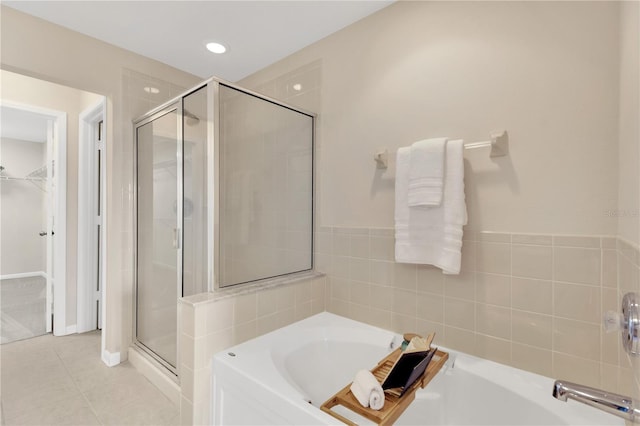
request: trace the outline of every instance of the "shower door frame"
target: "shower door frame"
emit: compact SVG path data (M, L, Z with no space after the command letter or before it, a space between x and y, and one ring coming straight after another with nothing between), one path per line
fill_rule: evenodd
M177 377L180 363L177 339L176 340L176 363L175 367L138 339L137 331L138 327L138 210L138 144L137 133L139 128L165 115L175 111L177 124L176 163L177 200L182 200L183 196L183 131L182 127L183 97L179 97L153 110L133 123L133 162L134 166L133 181L133 220L133 239L134 243L133 258L134 281L133 308L133 337L135 345L141 349ZM183 203L176 203L176 226L177 232L176 239L177 243L176 260L176 304L178 303L178 299L182 297L183 287ZM177 336L181 331L177 325Z
M180 364L179 340L181 332L178 317L176 346L177 350L176 359L177 368L174 368L153 351L137 340L137 252L138 236L137 221L138 193L137 170L137 129L176 108L177 113L178 147L178 198L183 199L183 152L184 147L183 110L185 97L205 87L207 91L207 165L207 195L208 216L207 225L208 269L207 292L214 292L232 289L237 286L219 287L220 242L219 237L220 175L220 141L219 88L221 84L280 106L308 116L312 118L311 213L311 269L276 277L274 279L285 279L289 277L304 276L315 271L315 262L313 250L315 243L314 231L316 222L316 199L315 194L316 164L316 126L317 114L216 77L210 77L133 120L134 165L133 176L134 199L133 244L134 291L133 298L133 340L135 345L143 350L177 377ZM181 298L183 293L182 276L183 262L182 258L183 238L183 204L178 202L180 262L178 266L180 281L177 298ZM250 285L273 281L273 277L249 282Z

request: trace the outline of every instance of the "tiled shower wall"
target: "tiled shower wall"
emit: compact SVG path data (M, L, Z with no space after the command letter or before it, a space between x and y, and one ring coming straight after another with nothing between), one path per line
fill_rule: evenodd
M614 237L587 237L476 232L466 230L463 243L462 270L460 275L443 275L439 269L429 266L394 263L394 235L392 229L344 228L320 228L316 235L317 269L328 274L327 311L402 333L412 331L422 334L435 331L437 344L551 377L562 378L627 394L638 394L640 376L633 374L631 361L621 347L619 333L606 334L601 325L602 314L608 310L618 310L623 291L638 290L638 249Z

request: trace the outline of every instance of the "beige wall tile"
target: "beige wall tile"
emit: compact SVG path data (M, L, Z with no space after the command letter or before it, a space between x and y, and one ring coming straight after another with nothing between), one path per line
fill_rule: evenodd
M351 252L351 239L349 234L335 233L333 235L333 254L336 256L350 256Z
M252 321L237 324L233 328L233 339L234 345L239 344L251 339L255 338L257 335L256 320L250 320Z
M370 256L370 240L369 235L351 235L350 248L350 256L360 258L364 258L368 259Z
M508 307L511 306L511 276L493 274L477 273L476 276L476 301L483 303Z
M350 258L345 256L337 256L333 255L332 258L332 265L333 275L336 277L348 279L350 275Z
M617 288L617 254L616 250L610 250L606 249L602 251L602 285L608 287Z
M417 305L416 292L408 291L406 290L396 289L393 294L392 312L396 314L401 314L407 316L416 317L416 311Z
M548 246L524 245L512 245L512 272L513 276L544 279L552 279L552 247Z
M508 275L511 274L511 244L483 242L478 242L476 245L476 267L478 272L484 272L502 274Z
M475 355L489 360L508 365L511 363L511 343L510 341L480 334L476 334L475 345Z
M370 260L371 272L371 283L387 286L392 286L394 277L394 263L388 261Z
M554 318L553 331L553 350L559 352L595 361L600 361L600 325L565 319L558 318Z
M592 286L557 282L554 285L554 315L560 317L573 319L595 323L599 323L602 317L601 308L601 288Z
M511 310L507 308L478 303L476 306L476 332L504 339L511 339Z
M618 365L619 361L619 351L623 351L622 343L619 332L604 333L604 331L601 335L601 359L603 363Z
M572 247L595 248L600 248L600 237L580 236L567 236L559 235L553 237L553 242L554 246Z
M369 282L370 280L371 265L369 260L367 259L351 258L349 261L349 279L353 280L365 282Z
M375 326L389 330L393 329L392 328L392 312L389 310L383 310L372 307L371 310L372 320L371 324Z
M561 247L554 247L554 281L560 281L596 285L600 284L601 255L599 249L585 248Z
M476 334L472 331L444 325L444 345L449 348L474 355L476 347L475 342Z
M295 305L294 310L294 321L299 321L308 317L312 315L312 305L311 301L307 301L302 303ZM256 334L257 337L257 331Z
M442 323L419 319L416 320L416 333L422 336L426 336L435 331L435 334L433 345L435 346L444 344L444 326Z
M523 369L529 371L549 377L552 377L552 354L551 350L542 349L513 342L512 345L512 365L517 368Z
M256 293L257 301L257 317L261 317L272 314L276 312L278 308L278 303L277 298L278 294L276 289L269 289L264 291Z
M445 296L469 300L475 300L475 279L476 273L472 271L461 271L460 275L445 275L444 282L444 292Z
M486 231L481 231L476 234L477 241L485 242L504 243L511 243L511 234L507 233L496 232Z
M355 303L349 303L350 314L349 318L354 319L352 320L368 323L370 323L372 319L372 315L369 306L366 306Z
M512 307L516 309L546 314L551 314L553 310L552 300L553 294L553 287L550 281L512 277Z
M207 336L207 347L205 353L205 364L209 363L212 356L218 352L230 347L233 345L233 328L228 329L224 330L211 334Z
M360 282L352 281L350 284L350 298L349 300L353 303L357 303L363 305L370 305L371 300L370 289L370 284L364 282Z
M233 312L234 306L234 302L233 298L229 298L205 305L205 308L207 312L207 335L225 329L229 328L233 325L234 316Z
M332 278L330 281L330 293L332 298L348 301L350 297L350 281L345 279L337 278Z
M295 305L307 302L311 300L312 293L311 288L311 281L305 281L298 283L294 286L295 300Z
M638 291L638 287L640 286L640 271L636 266L632 264L630 260L624 256L620 255L618 257L618 273L619 277L618 281L619 285L619 290L623 292Z
M514 341L528 345L550 350L552 347L552 318L551 316L516 310L512 310L512 337Z
M600 385L600 363L592 360L557 352L553 352L553 364L552 376L558 378L579 383L598 388Z
M416 298L417 304L416 308L417 312L417 319L427 320L432 322L443 323L444 319L444 296L440 295L425 293L418 293Z
M241 295L235 298L234 313L234 324L238 324L245 323L251 321L255 321L257 314L257 298L255 293Z
M372 259L380 260L393 261L395 257L395 241L393 237L385 236L376 236L372 235L370 238L370 254Z
M315 253L321 253L325 254L332 253L333 243L333 237L331 233L321 232L316 232L314 235Z
M402 334L409 332L415 332L416 328L416 321L415 316L409 316L401 314L396 313L392 313L391 318L391 331Z
M440 269L432 266L424 265L417 265L417 292L426 292L438 294L444 294L444 284L445 276Z
M540 245L548 246L552 246L552 236L548 235L530 234L512 234L512 244Z
M474 302L465 300L448 298L446 296L444 300L445 308L445 324L454 327L475 331L475 313L476 305Z
M195 306L187 304L183 304L181 307L181 313L180 324L182 333L192 337L196 336L195 335Z
M417 270L416 265L410 264L394 263L394 279L393 286L400 289L416 291L417 285Z
M390 311L393 305L393 293L394 289L387 287L379 286L375 285L371 285L370 290L370 303L371 307L378 309Z

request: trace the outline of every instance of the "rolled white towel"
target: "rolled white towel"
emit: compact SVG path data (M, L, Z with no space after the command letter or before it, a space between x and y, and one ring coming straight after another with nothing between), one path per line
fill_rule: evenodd
M385 399L384 396L384 392L380 384L370 371L366 370L359 370L350 388L351 391L358 401L363 407L369 407L375 410L379 410L383 408Z

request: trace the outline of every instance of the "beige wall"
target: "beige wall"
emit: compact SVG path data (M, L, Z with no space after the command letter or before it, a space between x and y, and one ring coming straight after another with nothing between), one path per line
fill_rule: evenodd
M619 107L619 143L620 147L619 158L619 219L618 236L631 243L623 246L618 256L619 271L618 290L618 301L626 293L632 291L640 294L640 115L640 2L623 2L620 9L620 92ZM631 366L635 374L635 398L640 398L640 357L627 355L621 350L621 365Z
M66 214L66 226L67 230L66 241L67 248L66 259L66 327L74 326L76 322L77 264L77 250L78 228L77 223L78 203L78 172L79 114L87 108L93 105L100 99L99 95L91 93L6 71L0 70L0 80L1 98L5 100L63 112L67 113L67 134L66 147L67 151Z
M640 244L640 127L638 121L640 114L640 68L640 2L624 2L620 9L620 68L619 111L619 204L618 208L619 222L618 234L627 240L636 244Z
M111 353L120 353L122 358L126 358L126 349L132 338L132 301L133 293L132 278L133 242L131 213L132 209L132 119L164 101L177 95L179 91L198 82L199 78L158 62L2 6L1 11L1 68L7 70L107 96L107 225L108 229L106 301L107 305L106 349ZM162 90L155 96L142 92L142 88L151 83Z
M622 351L618 334L604 334L599 322L605 310L618 308L623 291L639 291L637 249L624 242L638 242L638 3L594 2L399 2L245 79L240 83L274 96L284 96L315 67L312 93L288 101L318 112L319 227L316 234L316 266L328 275L327 310L401 332L437 330L441 344L543 374L563 377L617 391L640 395L636 365ZM382 147L394 150L423 138L443 135L463 138L468 142L486 139L490 130L506 129L511 137L510 156L491 160L484 150L465 151L465 181L469 215L463 246L463 274L446 277L433 268L393 263L394 160L386 172L377 171L371 156Z
M371 158L378 148L396 149L423 138L443 135L473 141L486 140L492 130L507 129L511 140L510 156L491 161L486 150L466 151L466 190L471 228L478 230L580 234L616 234L617 218L605 215L603 211L617 208L617 176L618 4L607 2L398 2L240 82L254 88L313 61L321 61L319 140L321 155L319 170L320 201L319 224L329 226L353 226L384 227L393 226L394 159L385 173L378 173Z

